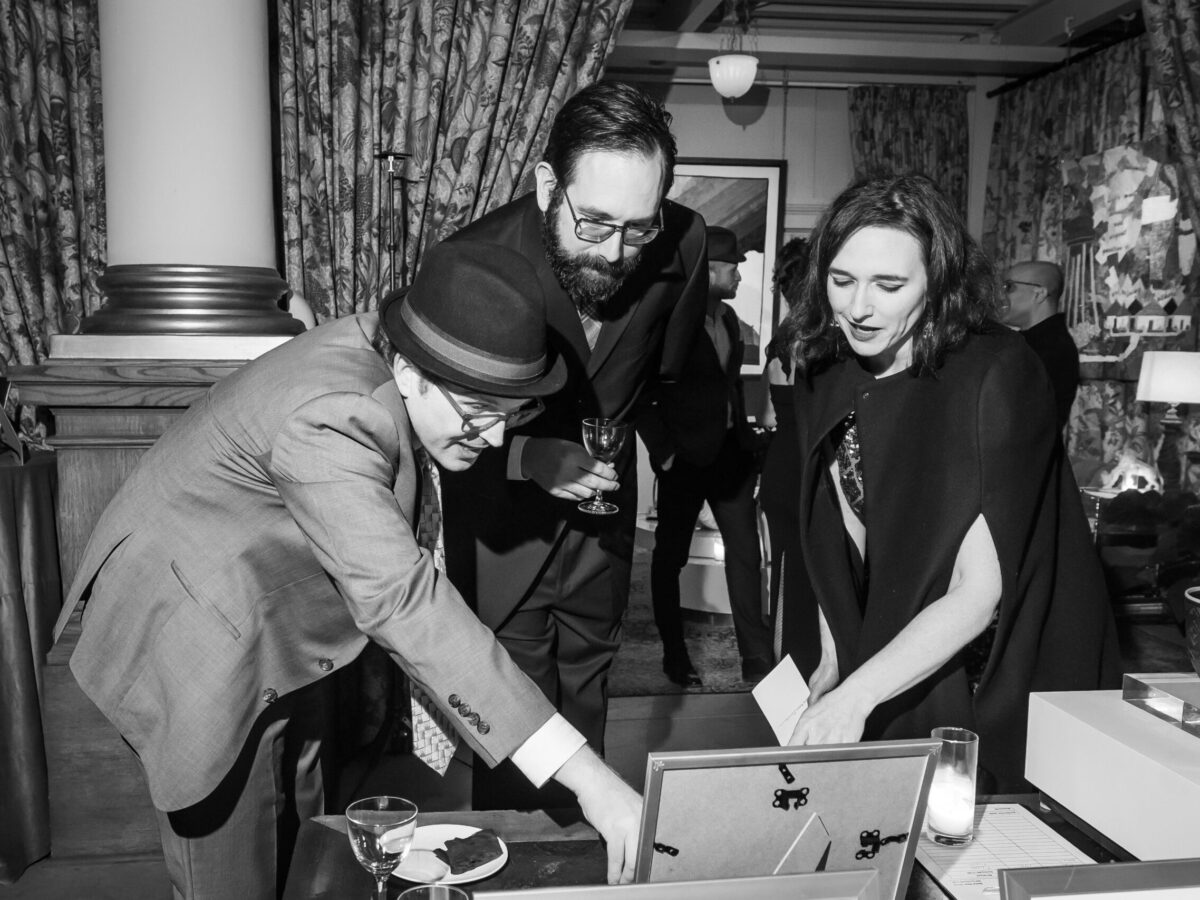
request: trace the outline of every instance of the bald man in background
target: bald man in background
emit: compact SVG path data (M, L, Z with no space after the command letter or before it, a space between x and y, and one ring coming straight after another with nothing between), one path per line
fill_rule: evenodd
M1004 297L1000 311L1001 322L1021 332L1029 345L1042 361L1050 377L1054 392L1057 423L1061 432L1067 423L1079 383L1079 353L1058 306L1064 283L1062 269L1052 262L1035 261L1019 263L1010 268L1003 283Z

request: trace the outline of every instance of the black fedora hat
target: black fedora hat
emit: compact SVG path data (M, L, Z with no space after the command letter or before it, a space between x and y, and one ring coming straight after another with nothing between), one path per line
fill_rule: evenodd
M444 241L426 252L412 284L389 293L379 304L380 323L398 352L430 376L470 392L510 398L546 396L559 390L566 381L566 362L548 344L544 294L533 265L517 252L500 245L471 240Z
M739 251L737 235L731 230L720 226L708 226L706 230L707 240L707 258L709 262L719 262L738 263L745 260L746 256Z

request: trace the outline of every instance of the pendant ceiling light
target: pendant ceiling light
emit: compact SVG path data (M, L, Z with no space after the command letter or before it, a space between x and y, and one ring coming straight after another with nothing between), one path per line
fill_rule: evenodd
M709 59L710 79L715 90L725 98L737 98L743 96L752 85L757 74L758 60L756 56L744 52L744 45L750 28L753 5L751 0L726 0L723 24L722 53Z

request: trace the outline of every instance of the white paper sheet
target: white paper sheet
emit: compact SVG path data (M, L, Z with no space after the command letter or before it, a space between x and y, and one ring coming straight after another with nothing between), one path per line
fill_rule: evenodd
M916 851L917 861L957 900L998 900L1000 894L998 870L1004 868L1023 868L1087 864L1095 862L1025 808L1017 804L988 804L977 807L974 841L962 848L952 848L933 843L922 833Z
M789 741L797 721L808 705L809 689L805 680L798 670L793 660L787 654L775 668L752 689L752 694L774 732L780 745L786 745Z

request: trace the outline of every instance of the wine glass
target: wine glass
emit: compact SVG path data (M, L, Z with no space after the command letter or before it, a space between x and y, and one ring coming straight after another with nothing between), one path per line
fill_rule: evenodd
M388 877L402 861L410 849L416 827L417 806L407 799L391 796L375 796L353 802L346 809L349 839L354 853L360 864L375 878L377 900L386 900L386 886Z
M612 418L584 418L582 425L582 436L585 447L591 456L600 461L611 464L615 460L625 441L629 426ZM616 513L619 509L617 505L603 500L602 491L598 489L593 497L578 504L578 508L587 513L605 515Z

